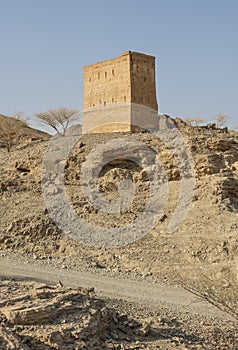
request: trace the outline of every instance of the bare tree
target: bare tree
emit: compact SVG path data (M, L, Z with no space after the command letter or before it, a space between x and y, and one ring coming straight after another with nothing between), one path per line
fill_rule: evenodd
M193 125L197 126L205 122L205 119L198 117L196 118L188 118L184 120L190 125L193 126L195 126Z
M13 118L9 118L0 116L0 141L5 144L6 148L9 153L11 149L14 142L18 135L18 132L19 130L17 126L14 122Z
M186 118L185 120L187 124L191 125L192 126L195 121L193 118Z
M41 113L37 113L36 116L41 122L42 123L53 128L58 134L64 136L67 129L71 124L75 118L77 115L78 117L79 111L76 109L69 109L64 107L56 109L52 109L46 112Z
M194 119L194 121L196 125L197 126L204 123L206 120L202 118L198 117Z
M219 128L224 126L229 118L229 116L225 114L218 114L216 118L216 126Z
M192 126L192 125L196 125L197 126L205 122L205 119L198 117L196 118L188 118L185 120L188 124Z
M13 118L20 120L26 123L29 121L29 118L24 112L20 111L15 111L12 115Z

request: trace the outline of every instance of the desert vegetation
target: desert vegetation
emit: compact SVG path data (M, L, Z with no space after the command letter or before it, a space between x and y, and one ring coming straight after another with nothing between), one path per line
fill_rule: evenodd
M51 109L45 112L36 113L36 118L43 124L47 126L49 126L59 135L64 136L67 130L71 124L79 114L79 111L76 109L71 109L63 107L60 108L52 109Z

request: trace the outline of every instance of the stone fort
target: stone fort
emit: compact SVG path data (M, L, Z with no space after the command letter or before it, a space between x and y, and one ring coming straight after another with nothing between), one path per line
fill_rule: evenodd
M82 129L83 133L94 133L134 131L141 129L158 129L158 106L156 96L155 71L155 57L141 53L126 51L119 57L90 65L84 67L84 101L83 122Z

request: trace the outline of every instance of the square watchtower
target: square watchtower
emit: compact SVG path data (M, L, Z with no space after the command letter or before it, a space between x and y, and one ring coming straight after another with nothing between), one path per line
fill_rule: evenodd
M126 51L119 57L94 64L84 67L84 102L83 125L83 133L100 132L109 132L134 131L137 126L144 128L155 127L158 122L158 106L156 96L155 71L155 57L141 53ZM148 112L143 117L144 111Z

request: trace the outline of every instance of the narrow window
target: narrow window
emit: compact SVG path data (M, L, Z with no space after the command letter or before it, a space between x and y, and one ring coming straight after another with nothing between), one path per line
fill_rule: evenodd
M114 102L114 98L112 98L112 104Z
M98 79L100 79L100 73L98 73Z
M95 107L95 104L93 104L93 107Z
M89 82L91 82L91 76L89 79Z
M114 77L114 70L112 70L112 74Z
M124 96L124 102L126 102L126 96Z
M106 106L106 101L104 101L104 106Z
M146 77L144 77L144 82L146 82Z
M107 72L105 72L105 78L107 78Z

